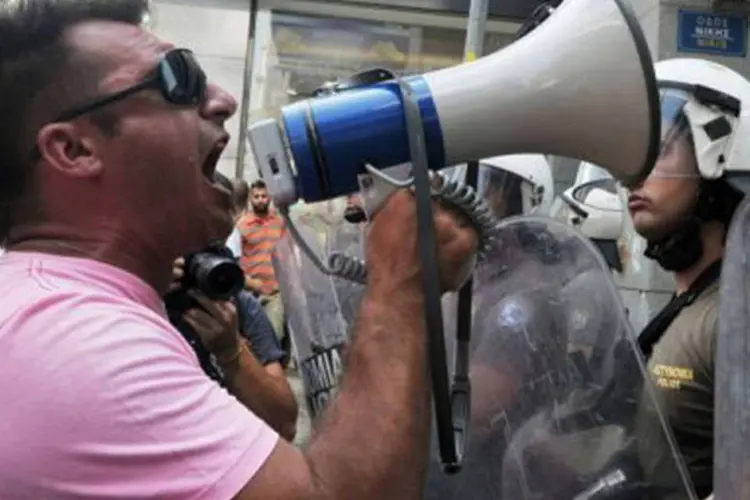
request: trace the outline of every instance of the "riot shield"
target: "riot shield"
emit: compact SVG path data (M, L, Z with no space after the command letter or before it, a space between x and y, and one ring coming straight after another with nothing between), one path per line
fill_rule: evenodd
M326 248L328 256L338 253L364 261L364 242L366 225L362 223L355 224L342 220L332 224L329 224L327 228ZM364 286L356 282L338 277L333 277L334 288L344 321L348 332L352 329L357 315L364 290Z
M287 324L303 386L310 415L314 421L321 411L335 395L343 368L343 350L348 339L347 320L343 313L333 278L319 271L297 245L288 232L277 244L274 262L287 319ZM338 224L314 213L300 215L295 222L296 227L309 246L321 256L325 255L332 234L337 231ZM350 284L349 288L353 295L356 287L360 285Z
M695 499L688 477L666 426L610 271L595 247L585 236L565 225L548 218L516 217L504 220L499 226L499 244L475 270L473 323L470 373L472 384L471 422L463 470L454 476L444 475L434 449L428 474L426 500L603 500Z
M746 198L735 213L728 236L721 277L715 369L716 387L714 470L714 492L716 500L730 500L750 498L750 389L750 336L747 331L750 326L750 262L747 256L750 246L750 198Z

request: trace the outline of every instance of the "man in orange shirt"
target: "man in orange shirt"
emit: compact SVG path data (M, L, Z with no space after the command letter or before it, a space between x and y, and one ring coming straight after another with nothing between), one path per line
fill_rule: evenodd
M284 313L279 290L279 284L275 276L272 264L272 257L276 244L282 238L285 228L283 219L272 211L270 204L270 200L266 184L261 179L251 184L250 199L250 211L241 218L238 225L242 238L242 255L240 259L240 263L245 273L246 281L246 287L258 296L266 314L270 320L278 338L282 339L284 335Z

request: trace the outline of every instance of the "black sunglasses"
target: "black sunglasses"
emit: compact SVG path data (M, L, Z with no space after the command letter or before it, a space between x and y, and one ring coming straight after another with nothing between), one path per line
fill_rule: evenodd
M56 122L68 121L90 112L126 98L132 95L145 90L156 89L160 90L163 96L168 102L178 105L196 105L203 100L206 92L207 84L206 74L197 61L192 51L185 49L173 49L167 53L159 63L155 74L142 82L118 92L97 98L89 102L66 111L57 117Z

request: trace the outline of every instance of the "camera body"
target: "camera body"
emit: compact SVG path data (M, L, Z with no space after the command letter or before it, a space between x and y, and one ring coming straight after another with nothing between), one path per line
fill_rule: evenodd
M194 350L205 373L219 383L223 385L223 376L213 362L210 353L205 349L197 335L182 318L185 312L191 309L202 308L199 303L188 294L188 290L199 290L211 300L225 301L233 297L244 287L244 274L230 250L221 243L216 243L198 252L185 256L184 274L179 288L167 294L164 298L166 310L170 321L185 338Z

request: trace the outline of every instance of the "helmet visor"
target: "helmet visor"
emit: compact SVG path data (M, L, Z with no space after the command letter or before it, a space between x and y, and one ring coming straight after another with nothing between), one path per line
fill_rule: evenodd
M484 164L480 164L478 180L478 190L490 208L497 219L530 213L534 207L538 204L535 186L530 182L517 175L496 167Z
M666 87L662 87L660 91L661 113L661 141L660 154L650 176L661 178L695 178L699 176L694 162L688 162L679 160L678 156L688 154L694 157L690 124L684 112L685 105L694 98L685 90Z

